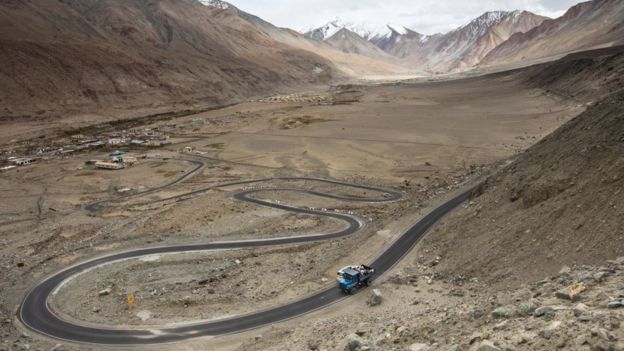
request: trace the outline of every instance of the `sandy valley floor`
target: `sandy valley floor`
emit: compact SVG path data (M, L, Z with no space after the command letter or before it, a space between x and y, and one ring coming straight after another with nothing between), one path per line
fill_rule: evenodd
M67 265L95 256L131 248L222 239L231 240L322 232L338 228L340 224L310 216L288 214L232 200L231 193L243 186L218 188L213 186L234 181L279 176L315 176L398 189L407 193L404 201L386 204L356 204L275 192L272 199L300 206L335 208L350 211L369 222L365 230L349 238L319 244L163 257L146 262L138 260L107 266L90 272L66 285L51 301L51 306L65 317L91 323L119 325L152 325L226 316L272 306L300 297L332 283L335 270L343 265L373 259L390 241L446 196L479 180L482 175L530 146L581 111L583 106L525 87L505 74L457 81L343 86L326 91L244 103L233 107L157 123L152 126L176 123L175 144L158 151L159 159L141 159L135 167L120 171L90 170L83 162L100 154L82 154L62 159L52 159L0 174L0 321L0 348L19 347L24 344L49 350L58 342L32 335L21 337L22 330L14 324L14 313L26 291L42 278ZM199 340L179 347L205 346L232 348L254 340L261 331L213 340ZM302 181L281 181L253 186L314 188L320 191L354 194L348 189ZM189 160L203 161L204 166L183 182L140 196L123 197L119 190L127 187L137 193L164 185L194 170ZM348 307L343 303L332 309L301 318L304 328L318 328L312 320L320 314L333 314ZM396 271L416 269L418 253L414 251ZM84 208L89 202L109 198L115 199L94 213ZM124 297L130 292L139 297L134 310L128 311ZM201 194L174 201L165 199L207 187ZM97 292L111 286L112 294L100 297ZM357 304L363 304L364 295L353 297ZM86 349L69 345L63 349ZM190 146L193 152L181 152Z

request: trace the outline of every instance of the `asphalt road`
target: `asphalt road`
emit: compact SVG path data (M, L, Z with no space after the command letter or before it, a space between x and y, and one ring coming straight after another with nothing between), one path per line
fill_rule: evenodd
M202 337L232 334L286 320L320 309L347 297L336 287L331 287L297 301L271 309L226 319L199 322L166 328L132 329L120 329L113 327L97 327L81 325L63 320L50 310L47 303L47 298L67 280L102 264L149 255L193 251L258 247L303 243L340 238L355 233L364 226L363 222L354 216L342 213L321 211L284 205L261 199L256 195L268 191L291 191L335 199L369 202L395 201L403 197L400 192L315 178L274 178L284 180L300 180L315 181L381 193L381 197L373 198L351 197L298 189L255 189L242 191L234 194L236 199L291 212L330 217L344 221L347 225L345 229L330 233L307 236L293 236L277 238L229 242L217 242L202 244L146 248L119 253L98 258L75 265L55 274L41 282L26 295L20 307L18 317L25 326L33 331L58 339L73 342L106 345L145 345L176 342ZM445 203L431 212L402 235L375 260L368 264L377 270L379 276L393 267L420 240L430 227L446 214L464 202L471 195L468 191ZM272 181L272 179L262 179L251 181L230 183L221 186L243 185Z

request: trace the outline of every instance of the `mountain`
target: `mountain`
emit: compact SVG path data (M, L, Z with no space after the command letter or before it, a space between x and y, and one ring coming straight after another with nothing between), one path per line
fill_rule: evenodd
M403 58L404 62L413 66L426 67L427 71L438 73L466 70L476 65L492 50L505 41L515 33L527 31L537 26L548 18L525 11L506 12L502 10L493 12L487 12L464 26L445 34L425 37L418 36L400 41L394 45L385 48L386 51Z
M392 57L370 41L369 41L352 31L346 28L342 28L324 41L333 47L345 53L352 53L376 59L388 60L392 60Z
M332 62L335 68L343 75L354 77L361 77L369 75L392 75L413 73L414 70L400 65L391 57L367 42L362 42L360 38L353 38L352 43L341 45L338 39L333 44L327 41L321 41L309 38L303 34L287 28L279 28L257 16L248 13L237 8L231 4L218 0L204 0L207 5L221 9L221 12L226 12L239 17L279 42L299 49L312 52Z
M405 30L405 28L401 26L385 26L377 26L366 23L344 23L341 19L337 18L322 26L305 31L304 35L311 39L319 41L324 41L330 38L342 29L346 29L358 35L362 38L366 40L374 41L390 35L393 31L397 31L401 32Z
M476 66L492 50L516 33L525 32L539 25L548 18L525 11L506 12L502 11L487 12L464 26L445 34L423 35L405 27L391 25L380 27L369 26L361 24L345 23L337 19L317 28L313 28L305 33L306 37L317 41L328 42L340 50L347 52L360 52L369 57L380 58L378 54L349 32L373 44L388 54L401 60L403 64L410 67L423 69L430 72L441 73L466 70ZM342 37L336 38L337 33L341 33Z
M356 34L365 40L369 41L382 49L391 42L395 42L401 36L421 35L406 27L398 25L388 25L378 26L366 23L346 23L339 19L336 20L329 22L323 26L317 28L313 28L305 32L304 35L309 38L318 41L326 41L332 37L341 30L345 29Z
M337 19L322 26L308 30L304 34L305 37L320 43L326 43L339 50L346 53L354 53L371 58L388 62L397 63L396 55L386 48L393 46L404 37L420 37L421 35L405 27L397 25L392 25L376 26L364 23L357 24L353 23L346 23L339 19Z
M27 1L10 0L0 2L0 98L2 109L0 121L35 120L72 115L100 114L96 119L160 112L226 103L287 88L300 87L309 84L328 83L336 72L329 61L313 53L280 43L240 18L213 6L205 6L194 0L93 0Z
M490 52L483 60L483 65L498 65L530 59L537 59L579 50L624 43L624 1L614 0L595 0L581 3L571 8L560 18L545 21L531 30L513 35L505 42Z
M409 40L422 41L427 37L408 28L401 26L388 25L387 27L389 31L384 34L368 38L368 40L383 50L397 57L401 57L401 55L393 50L394 48L398 47L400 42L403 40L411 41Z

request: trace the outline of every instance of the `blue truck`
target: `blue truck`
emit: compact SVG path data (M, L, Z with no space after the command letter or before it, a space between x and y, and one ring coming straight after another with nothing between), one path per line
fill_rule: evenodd
M368 286L374 273L375 273L375 269L371 267L362 264L358 266L348 266L341 269L337 274L337 279L339 288L346 294L351 294L355 290L364 287Z

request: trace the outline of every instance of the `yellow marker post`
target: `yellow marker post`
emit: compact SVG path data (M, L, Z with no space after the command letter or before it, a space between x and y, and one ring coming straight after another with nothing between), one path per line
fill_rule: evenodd
M132 294L128 295L127 298L128 310L131 311L133 307L135 300L135 296Z

